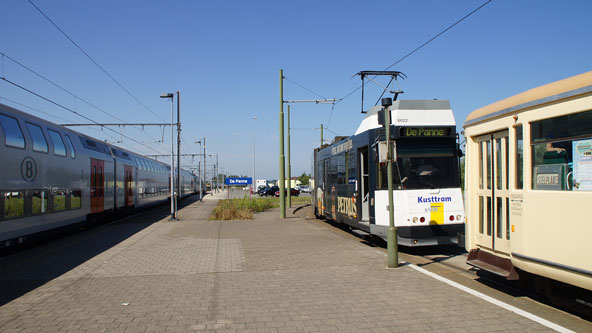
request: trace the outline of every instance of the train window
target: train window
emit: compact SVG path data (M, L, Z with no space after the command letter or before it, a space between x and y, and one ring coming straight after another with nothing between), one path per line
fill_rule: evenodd
M48 145L42 130L40 126L30 123L27 122L26 125L29 132L33 141L33 150L39 152L47 153L48 151Z
M4 218L14 218L24 216L25 196L25 191L13 191L11 192L4 192Z
M592 154L592 110L579 113L531 122L532 179L532 188L536 190L575 191L592 191L592 178L589 171L589 165Z
M53 142L54 154L60 156L66 156L66 148L62 139L59 133L53 130L49 129L48 128L48 132L52 142Z
M32 214L35 215L47 213L48 209L48 202L49 194L47 190L34 190L32 193Z
M491 171L492 165L492 152L491 141L487 141L486 144L486 160L487 180L487 189L491 189L492 175L492 169Z
M70 156L71 158L75 158L76 156L75 150L71 140L69 136L66 134L64 134L64 137L67 145L70 150Z
M19 124L15 118L7 116L0 114L0 126L4 132L5 140L5 145L7 146L19 148L25 148L25 140Z
M53 199L53 211L55 212L60 211L64 211L66 208L66 191L62 189L53 189L52 193Z
M81 207L82 193L81 189L73 189L71 195L71 209L80 209Z
M495 180L497 189L500 190L502 189L502 170L503 166L502 155L502 146L501 139L498 138L498 139L493 140L495 141L495 145L494 150L495 148L496 168L495 172L496 174L496 178Z
M515 132L515 137L516 137L515 141L516 159L516 172L515 177L516 185L516 189L523 189L523 172L524 174L523 165L523 136L522 125L519 125L514 128Z

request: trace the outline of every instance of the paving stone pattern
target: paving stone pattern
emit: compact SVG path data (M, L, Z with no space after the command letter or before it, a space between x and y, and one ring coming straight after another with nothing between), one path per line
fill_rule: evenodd
M318 332L359 331L389 332L448 331L494 332L499 331L549 331L545 327L444 284L407 267L390 270L385 268L386 260L382 254L358 240L342 236L317 223L294 217L280 221L278 210L258 214L252 221L206 221L217 200L193 203L179 212L181 221L171 222L167 218L144 225L136 221L125 222L78 234L12 257L0 263L0 282L6 286L30 285L30 289L4 299L0 311L0 332L180 332L196 331L285 332L308 331ZM122 233L130 236L109 246L100 246L101 238L115 238ZM85 253L87 247L95 248L95 252Z

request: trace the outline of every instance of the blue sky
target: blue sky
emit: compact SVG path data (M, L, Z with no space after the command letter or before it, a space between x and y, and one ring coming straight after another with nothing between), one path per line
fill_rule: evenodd
M284 81L284 99L289 100L343 97L361 85L355 74L361 70L382 70L482 4L485 0L447 1L115 1L33 0L35 4L91 56L151 111L131 97L97 67L25 0L5 0L0 3L0 52L29 67L78 96L127 122L170 122L170 102L159 98L162 92L181 91L183 153L198 153L199 147L193 142L206 136L208 154L218 154L221 169L232 173L253 175L253 119L255 115L256 178L278 179L279 70L283 69L286 77L316 93L312 93L289 81ZM404 91L403 99L447 99L451 102L459 130L472 110L536 86L592 70L592 1L521 1L495 0L393 68L406 74L408 78L398 82L397 88ZM330 130L324 137L353 134L363 116L360 112L360 95L358 91L336 105L331 115L331 105L299 103L291 106L292 176L311 171L312 150L319 145L321 123ZM2 76L99 122L119 122L31 74L7 58L3 58L0 67ZM157 127L114 129L144 144L138 144L110 131L90 127L76 129L98 138L144 154L167 153L170 149L170 130ZM0 102L58 123L87 121L0 80ZM376 101L382 89L370 83L366 91L367 108ZM184 158L182 165L197 165L196 159Z

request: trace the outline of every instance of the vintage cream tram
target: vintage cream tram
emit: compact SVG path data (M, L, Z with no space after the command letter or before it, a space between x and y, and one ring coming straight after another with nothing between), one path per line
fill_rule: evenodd
M469 115L464 125L464 134L466 138L465 182L466 248L469 253L468 263L511 279L515 279L534 276L550 289L561 282L592 291L592 241L592 221L588 209L592 202L592 71L529 90L476 110Z

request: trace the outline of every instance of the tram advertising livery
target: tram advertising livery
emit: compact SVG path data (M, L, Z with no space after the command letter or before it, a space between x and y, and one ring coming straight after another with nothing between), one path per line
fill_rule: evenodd
M409 246L420 246L457 243L457 235L464 232L465 217L460 186L459 153L456 131L456 125L449 101L443 100L398 100L390 108L392 122L390 139L394 141L393 179L394 217L399 244ZM316 215L347 224L386 239L389 220L387 166L381 154L383 145L386 141L384 128L378 122L379 107L374 107L368 113L352 137L336 137L332 144L315 149L315 198L313 202Z

